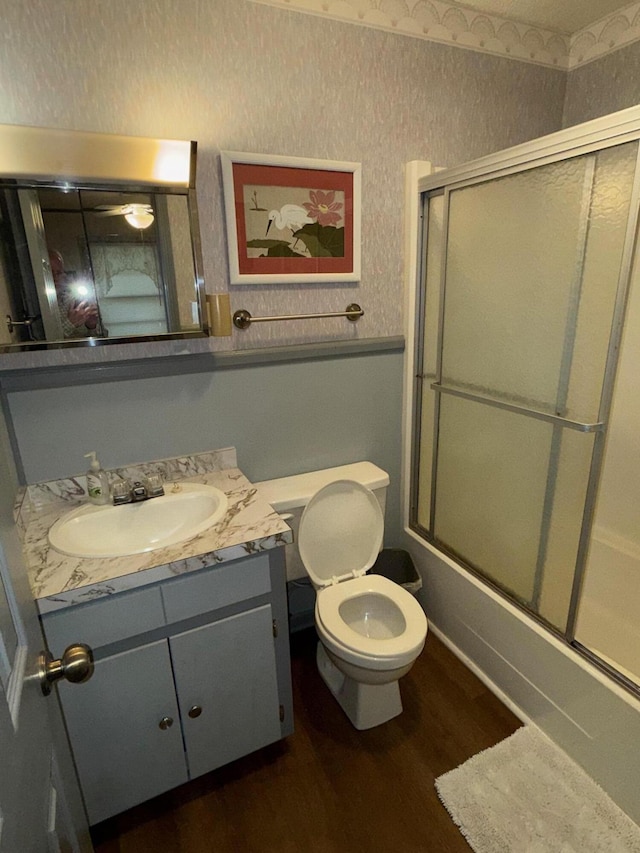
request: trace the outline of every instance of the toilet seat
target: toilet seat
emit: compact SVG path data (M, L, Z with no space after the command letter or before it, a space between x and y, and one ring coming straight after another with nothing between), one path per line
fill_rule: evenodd
M427 620L421 607L409 592L383 576L366 574L376 561L382 545L384 521L380 506L374 494L359 482L338 479L316 492L305 508L299 526L298 542L301 559L317 592L315 613L316 625L322 643L338 657L363 669L376 670L395 670L411 664L423 648L427 631Z
M424 645L428 626L424 612L412 595L397 584L379 575L364 575L323 589L318 592L316 603L316 625L323 641L336 653L352 663L371 668L392 669L414 660ZM396 635L384 637L367 636L354 628L346 621L340 609L350 601L361 603L362 609L367 610L367 595L370 603L377 595L386 601L378 603L398 629L397 616L400 615L404 623Z

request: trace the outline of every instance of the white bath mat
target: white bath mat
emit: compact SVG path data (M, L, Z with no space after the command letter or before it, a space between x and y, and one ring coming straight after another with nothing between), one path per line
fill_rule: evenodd
M439 777L435 782L438 795L475 853L631 853L640 853L640 828L623 813L593 780L535 727L525 726L497 745L476 755L457 768Z

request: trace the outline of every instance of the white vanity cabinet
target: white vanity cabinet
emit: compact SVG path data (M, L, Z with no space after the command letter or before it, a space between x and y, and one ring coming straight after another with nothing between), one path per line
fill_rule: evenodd
M90 821L95 823L292 733L292 714L283 548L276 548L248 558L203 569L133 591L119 593L42 616L50 650L57 654L76 639L93 646L96 659L94 678L82 685L60 684L59 692Z

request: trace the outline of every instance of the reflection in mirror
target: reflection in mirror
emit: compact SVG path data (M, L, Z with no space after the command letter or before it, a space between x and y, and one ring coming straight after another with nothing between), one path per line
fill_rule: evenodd
M120 174L112 183L103 177L97 182L55 175L53 180L43 180L41 176L9 178L0 173L0 348L4 350L120 342L141 336L150 339L206 335L203 308L203 290L193 180L177 185L152 183L144 176L129 178L126 186ZM112 139L126 145L128 138L99 136L106 144ZM195 161L195 143L191 143L190 166L192 174ZM5 151L0 152L0 172L4 172ZM95 138L98 134L68 134Z

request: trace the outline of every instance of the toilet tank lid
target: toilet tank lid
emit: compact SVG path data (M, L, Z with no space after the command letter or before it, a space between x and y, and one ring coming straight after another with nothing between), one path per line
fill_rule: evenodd
M319 489L336 480L355 480L373 491L389 486L389 475L373 463L366 461L280 478L255 483L260 495L279 512L305 506L311 498Z

